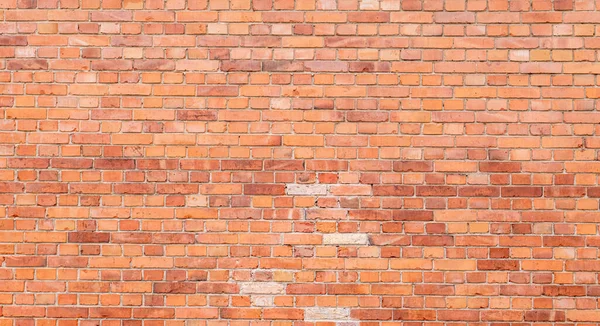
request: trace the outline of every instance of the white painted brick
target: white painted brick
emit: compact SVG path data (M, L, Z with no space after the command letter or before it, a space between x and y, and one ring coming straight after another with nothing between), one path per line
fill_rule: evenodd
M287 184L286 190L288 195L327 195L327 185L313 184L307 185L299 184Z
M323 234L323 244L330 245L366 245L370 242L367 234L347 233L340 233L336 234Z
M245 282L240 284L240 294L285 294L285 284L273 282Z
M305 308L305 321L335 321L348 320L350 316L350 308Z

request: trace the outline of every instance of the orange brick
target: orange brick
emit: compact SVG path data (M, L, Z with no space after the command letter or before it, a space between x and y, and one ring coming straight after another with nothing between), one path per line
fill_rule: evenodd
M109 323L180 325L197 320L233 324L344 324L436 323L441 325L519 323L597 323L597 260L600 183L597 98L599 7L594 1L568 0L426 0L276 0L60 1L8 0L1 4L0 67L0 214L0 325L68 323L76 319L105 320Z

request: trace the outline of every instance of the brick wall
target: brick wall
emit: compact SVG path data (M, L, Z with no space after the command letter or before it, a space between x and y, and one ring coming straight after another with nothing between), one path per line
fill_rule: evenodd
M600 115L597 111L600 35L600 2L589 0L182 0L2 0L0 4L0 214L0 326L247 326L387 326L396 323L443 325L514 323L600 323L599 246Z

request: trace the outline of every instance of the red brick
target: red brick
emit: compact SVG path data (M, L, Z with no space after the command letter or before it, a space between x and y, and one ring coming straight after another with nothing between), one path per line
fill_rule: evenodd
M261 170L262 168L262 161L258 160L223 160L221 163L221 169L224 170Z
M109 308L90 308L89 313L90 318L131 318L132 314L132 308L125 308L111 307Z
M417 196L435 196L439 197L456 196L457 191L456 187L450 186L416 186L416 192Z
M91 159L59 158L55 158L50 161L51 166L55 168L68 169L90 169L93 165L93 160Z
M402 162L394 162L393 170L397 172L433 172L433 166L432 162L422 161L423 162L416 161L414 162L410 161L406 161Z
M46 267L46 257L28 256L14 256L12 257L5 257L4 260L7 267Z
M265 308L263 314L263 318L271 320L275 319L276 320L280 319L289 320L299 320L304 318L304 309L284 308Z
M409 186L399 186L375 185L373 188L373 195L376 196L410 196L414 195L414 188Z
M133 169L134 167L134 160L128 159L96 159L94 162L94 167L98 169L114 170Z
M217 120L217 112L209 110L181 110L177 112L177 119L185 121L212 121Z
M510 173L521 172L521 163L505 162L480 162L479 167L481 172L494 172Z
M46 307L26 306L14 306L5 306L2 311L4 317L31 317L29 318L38 317L42 317L46 315Z
M429 211L407 210L395 210L393 213L393 219L403 221L433 221L433 212Z
M174 309L170 308L137 308L133 310L133 318L156 318L169 319L173 318L175 313Z
M441 285L419 284L415 286L414 294L418 294L423 295L423 294L428 295L452 295L455 293L454 288L453 286L447 285Z
M22 183L10 182L0 182L0 193L18 193L23 192L25 188L23 184Z
M189 282L173 282L169 283L155 283L154 285L153 292L156 293L183 294L191 294L196 293L196 284Z
M355 295L362 294L369 294L369 285L355 284L327 284L327 294L351 294Z
M586 187L565 187L555 186L553 187L544 187L544 196L549 197L581 197L585 196L586 192ZM588 192L589 194L589 187Z
M541 310L536 311L525 311L525 321L542 322L546 321L551 322L565 322L565 312L561 311Z
M70 232L68 238L69 242L82 243L108 243L110 239L110 233L88 232Z
M9 36L1 36L0 39L0 45L5 46L24 46L28 44L27 41L27 37L25 36L7 35Z
M412 240L413 245L422 246L447 246L452 245L454 244L454 240L452 236L414 236L413 235Z
M541 197L543 191L542 187L522 187L517 186L513 187L502 187L501 193L503 197Z
M500 187L480 186L465 186L458 188L458 195L462 197L496 197L500 196Z
M239 94L239 90L237 86L197 86L197 96L214 96L216 97L221 96L236 96Z
M220 308L220 314L221 318L232 319L261 319L261 309L251 308Z
M290 284L287 286L286 293L289 294L325 294L326 290L326 289L325 285L321 284Z
M392 320L392 310L372 309L353 309L350 314L351 318L362 320Z
M221 70L225 72L234 71L261 71L261 62L257 61L249 61L237 60L235 61L221 61Z
M562 285L560 286L543 286L543 294L546 296L562 296L560 297L569 296L573 297L582 296L586 296L586 288L583 286L570 286Z
M432 321L436 319L436 310L430 309L432 310L427 310L405 309L393 310L393 320L421 321Z
M459 310L442 310L438 312L438 319L444 321L475 321L479 320L480 316L479 311Z
M249 195L281 195L285 194L285 185L269 184L248 184L244 186L244 194Z
M10 70L44 70L48 69L48 64L47 60L36 59L34 60L9 60L5 66Z
M519 261L503 260L477 260L477 268L480 270L519 270Z
M221 324L291 325L360 323L369 326L397 323L435 325L562 323L593 324L600 321L595 299L600 293L596 282L600 187L598 90L595 77L599 75L598 2L566 0L515 1L367 0L195 0L143 1L5 0L0 27L0 172L0 314L7 325L72 324L75 319L128 326L181 325L214 320Z
M8 168L33 169L43 169L49 167L49 160L40 158L8 158Z
M47 317L54 318L87 318L89 314L89 308L61 307L48 307L46 314Z

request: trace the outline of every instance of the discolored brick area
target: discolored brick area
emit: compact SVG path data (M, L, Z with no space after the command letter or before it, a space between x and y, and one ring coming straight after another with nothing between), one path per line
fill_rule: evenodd
M599 324L599 282L600 115L597 111L600 38L600 2L589 0L80 0L0 0L0 183L0 326L322 326Z

